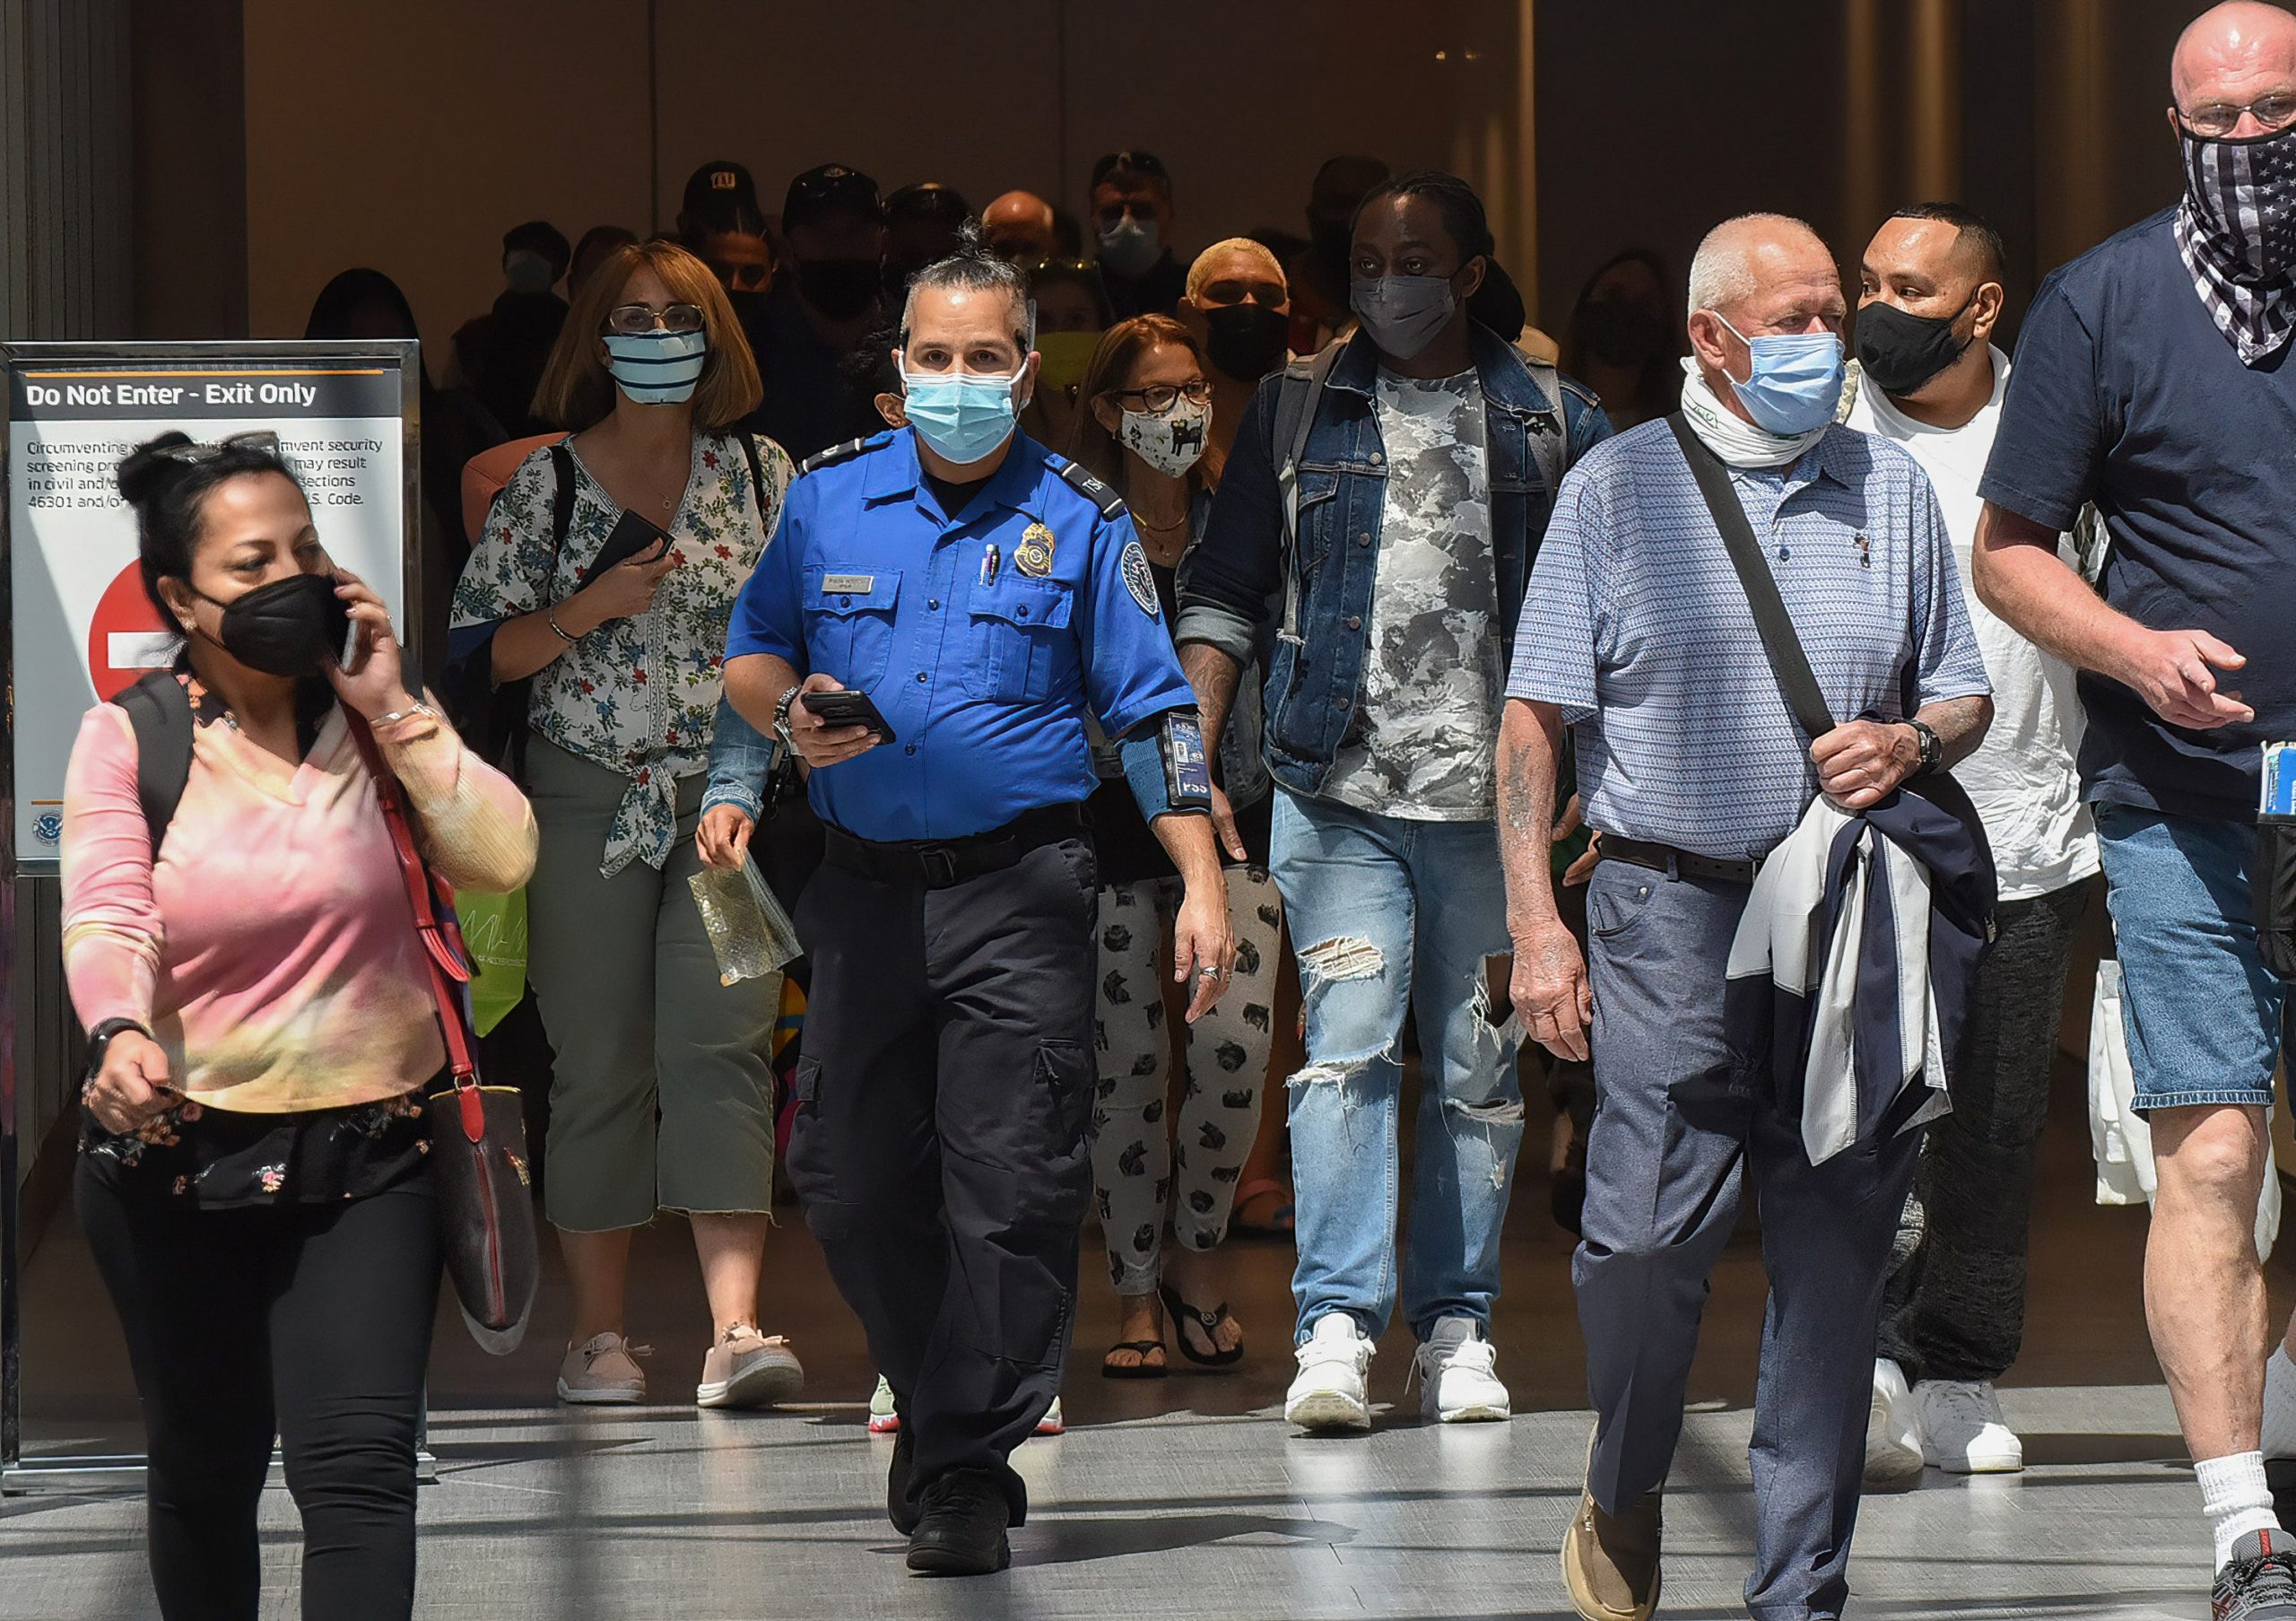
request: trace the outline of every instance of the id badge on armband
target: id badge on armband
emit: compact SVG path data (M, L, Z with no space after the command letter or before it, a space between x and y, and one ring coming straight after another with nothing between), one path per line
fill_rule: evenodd
M2274 743L2263 745L2259 819L2265 821L2296 822L2296 743Z
M1200 722L1193 716L1174 714L1167 717L1164 755L1169 801L1175 808L1208 809L1212 799L1212 777Z

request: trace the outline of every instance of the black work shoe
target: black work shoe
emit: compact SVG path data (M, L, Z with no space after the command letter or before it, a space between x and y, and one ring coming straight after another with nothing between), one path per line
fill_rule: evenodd
M2296 1540L2275 1529L2251 1533L2236 1542L2231 1558L2217 1576L2213 1593L2213 1621L2296 1621Z
M895 1529L906 1538L917 1529L920 1516L918 1510L909 1503L909 1492L913 1464L914 1442L912 1427L904 1424L896 1434L887 1478L887 1514Z
M910 1536L906 1564L910 1571L931 1575L976 1575L1003 1571L1010 1564L1010 1549L1006 1531L1011 1510L1002 1487L993 1477L983 1471L959 1471L934 1480L925 1490L921 1519Z

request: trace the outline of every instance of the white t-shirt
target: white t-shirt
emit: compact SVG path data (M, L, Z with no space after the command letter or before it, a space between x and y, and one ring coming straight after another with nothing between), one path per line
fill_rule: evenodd
M2083 799L2074 760L2083 723L2072 669L1998 619L1979 601L1970 580L1974 535L1983 503L1977 492L1992 448L2010 370L2009 356L1991 347L1995 387L1989 402L1959 430L1938 429L1908 417L1866 379L1846 422L1853 429L1890 438L1905 448L1929 475L1949 531L1969 611L1994 689L1995 718L1982 745L1953 771L1979 811L1996 863L2001 901L2030 900L2068 885L2100 870L2096 835Z
M1395 818L1435 821L1485 821L1495 815L1493 767L1502 685L1484 399L1476 371L1431 381L1405 379L1380 370L1375 403L1387 471L1365 667L1354 724L1338 750L1323 794L1343 803Z

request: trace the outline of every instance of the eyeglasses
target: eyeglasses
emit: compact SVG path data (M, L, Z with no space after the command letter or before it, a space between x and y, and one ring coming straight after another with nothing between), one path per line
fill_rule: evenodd
M2209 138L2223 138L2237 127L2244 115L2252 115L2266 132L2276 132L2296 122L2296 94L2283 92L2267 95L2250 104L2208 103L2179 116L2193 133Z
M1185 398L1193 405L1205 405L1212 397L1209 383L1205 379L1198 378L1182 386L1156 385L1133 389L1110 391L1111 397L1150 415L1161 415L1170 411L1179 399ZM1132 401L1139 402L1137 408L1129 405Z
M701 330L705 323L702 310L693 304L674 303L659 310L640 301L614 307L606 317L607 330L624 335L644 334L654 330L657 325L672 333L691 333Z
M168 459L188 465L195 465L216 459L235 452L250 451L277 458L281 457L281 442L275 431L260 430L236 433L212 443L186 443L158 448L153 453Z

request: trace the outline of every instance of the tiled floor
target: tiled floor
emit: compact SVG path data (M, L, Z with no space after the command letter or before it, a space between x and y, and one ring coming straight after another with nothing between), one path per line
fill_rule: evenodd
M517 1356L490 1362L449 1316L440 1325L432 1437L442 1478L423 1494L422 1615L479 1617L1566 1617L1555 1549L1575 1502L1587 1423L1564 1242L1545 1217L1544 1180L1528 1172L1510 1227L1509 1286L1497 1332L1519 1416L1504 1426L1423 1427L1402 1391L1408 1338L1390 1336L1374 1370L1375 1391L1396 1404L1368 1439L1298 1439L1271 1412L1287 1376L1288 1252L1264 1243L1231 1247L1230 1292L1255 1338L1244 1370L1231 1377L1178 1375L1160 1384L1109 1384L1092 1373L1115 1317L1090 1256L1076 1373L1067 1385L1071 1433L1022 1449L1037 1514L1015 1538L1016 1568L1004 1577L938 1584L908 1578L880 1505L887 1446L862 1427L871 1371L801 1224L792 1219L774 1238L768 1329L793 1334L813 1375L807 1406L768 1415L700 1415L678 1404L698 1370L704 1337L689 1249L674 1224L647 1239L631 1331L660 1347L648 1364L661 1407L571 1416L545 1402L555 1348L545 1326ZM1853 1567L1856 1615L1881 1617L2195 1617L2205 1614L2205 1545L2188 1467L2146 1345L2136 1288L2144 1215L2089 1206L2082 1123L2069 1113L2057 1127L2038 1237L2029 1346L2005 1399L2034 1464L2022 1477L1965 1483L1932 1473L1917 1491L1867 1500ZM1718 1271L1691 1418L1668 1500L1665 1617L1735 1617L1750 1538L1751 1501L1744 1449L1761 1283L1756 1251L1742 1239ZM19 1497L0 1504L0 1621L151 1616L135 1500ZM115 1333L66 1221L35 1261L28 1355L35 1451L132 1444ZM276 1491L265 1499L269 1616L294 1616L292 1506Z

